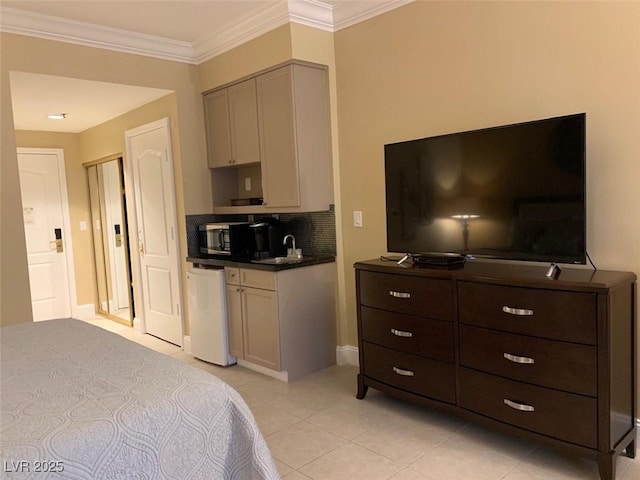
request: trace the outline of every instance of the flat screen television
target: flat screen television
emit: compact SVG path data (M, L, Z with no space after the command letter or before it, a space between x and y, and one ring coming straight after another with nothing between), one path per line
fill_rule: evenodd
M386 200L387 247L389 252L420 254L460 254L466 256L541 262L585 264L586 259L585 149L586 113L570 115L384 145Z

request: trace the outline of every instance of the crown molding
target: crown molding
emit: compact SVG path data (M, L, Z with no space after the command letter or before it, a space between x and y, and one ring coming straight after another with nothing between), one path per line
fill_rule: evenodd
M298 23L319 29L332 32L334 31L334 6L321 2L317 0L288 0L289 20L294 23Z
M289 14L286 2L278 2L259 12L239 21L232 27L228 29L211 35L202 40L194 42L193 46L194 52L194 63L199 64L243 44L268 32L289 22Z
M195 63L193 57L193 48L190 43L184 42L93 24L5 7L0 5L0 32L10 33L87 46L187 63Z
M289 22L301 24L331 32L337 31L404 5L415 0L348 0L337 2L333 5L316 0L287 0L272 3L266 8L236 23L230 28L191 43L154 36L11 8L0 5L0 32L4 32L146 56L190 64L199 64L236 47Z
M333 20L333 32L338 31L387 12L413 2L414 0L389 0L364 2L355 0L357 1L348 1L340 2L334 11Z

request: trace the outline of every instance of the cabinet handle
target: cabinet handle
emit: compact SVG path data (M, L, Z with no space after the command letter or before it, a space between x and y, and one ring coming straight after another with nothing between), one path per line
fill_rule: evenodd
M504 403L508 406L516 410L526 412L534 412L535 410L534 406L519 403L512 401L508 399L504 399Z
M521 356L518 356L507 353L503 353L504 358L512 362L522 364L533 364L536 362L533 358Z
M399 375L403 376L412 377L414 376L414 372L409 370L402 369L394 366L393 369L394 372Z
M410 293L400 292L390 290L389 293L392 297L404 299L408 299L412 296L411 295Z
M391 328L391 333L399 337L404 337L409 338L413 336L413 333L411 332L403 331Z
M525 309L513 308L506 305L502 307L502 311L509 314L519 316L531 316L534 314L533 310Z

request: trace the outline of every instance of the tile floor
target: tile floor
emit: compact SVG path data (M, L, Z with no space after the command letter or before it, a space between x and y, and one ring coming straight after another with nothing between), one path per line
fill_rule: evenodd
M175 346L148 335L141 335L129 328L103 318L94 318L87 321L218 376L239 391L253 412L284 480L290 480L514 480L554 480L558 479L599 480L598 470L594 461L551 450L543 446L502 435L451 416L408 404L371 389L364 400L355 399L357 368L349 366L337 366L288 384L237 366L222 368L195 359ZM640 480L640 461L619 456L617 463L617 480Z

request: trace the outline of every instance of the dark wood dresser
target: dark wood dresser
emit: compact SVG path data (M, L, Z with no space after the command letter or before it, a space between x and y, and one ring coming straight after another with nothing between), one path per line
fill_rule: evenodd
M381 259L355 263L360 367L357 398L363 399L369 386L408 400L457 414L465 418L597 460L601 478L607 480L615 479L615 458L622 452L635 457L636 419L636 277L634 273L565 268L555 280L545 277L546 267L515 265L474 261L452 269L405 266Z

